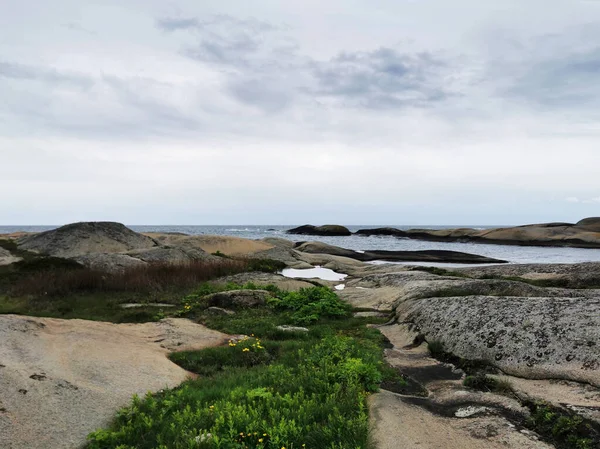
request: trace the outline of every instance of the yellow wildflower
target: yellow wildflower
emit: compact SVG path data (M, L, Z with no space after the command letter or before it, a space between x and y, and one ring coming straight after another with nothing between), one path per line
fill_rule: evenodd
M248 352L251 350L249 348L245 348L244 347L243 352Z

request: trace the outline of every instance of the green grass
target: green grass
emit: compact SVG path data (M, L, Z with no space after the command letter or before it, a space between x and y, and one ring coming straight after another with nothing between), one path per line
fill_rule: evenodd
M600 447L600 425L591 421L586 420L573 412L544 403L533 403L528 405L532 412L527 424L529 428L537 432L559 449L594 449Z
M384 380L403 381L400 375L384 363L383 354L384 337L375 329L365 325L382 321L374 318L353 318L346 306L326 289L313 288L289 297L287 292L277 291L277 301L258 309L239 309L234 316L214 316L206 313L200 300L185 313L210 327L233 334L247 334L247 339L231 341L227 346L171 354L171 360L188 370L201 375L198 379L188 381L178 388L136 399L120 412L110 428L96 432L90 436L89 449L203 448L332 449L363 449L369 447L367 398ZM311 317L308 333L289 333L275 330L277 325L292 323L297 310L303 310Z
M510 396L513 394L513 387L509 380L498 379L482 373L479 373L467 376L462 383L467 387L477 390L488 392L493 392L499 394Z
M81 295L73 295L63 298L32 298L0 296L0 314L15 314L31 316L67 319L81 319L119 323L135 323L157 321L162 317L161 313L169 313L171 309L162 309L155 307L145 307L130 309L124 309L119 305L129 302L135 302L144 303L147 299L144 295L118 294L83 294ZM176 302L176 298L165 297L162 302Z

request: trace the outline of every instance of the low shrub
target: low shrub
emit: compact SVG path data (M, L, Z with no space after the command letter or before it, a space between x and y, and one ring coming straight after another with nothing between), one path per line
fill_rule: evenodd
M281 271L288 266L283 262L271 259L247 259L248 267L248 271L256 271L270 273L276 273Z
M428 349L431 355L435 358L439 357L445 354L445 350L443 342L439 340L433 340L430 342L428 342Z
M489 376L484 373L478 373L476 374L467 376L463 382L464 386L474 389L487 392L492 392L500 394L509 395L513 393L513 388L511 383L507 380L503 379L499 379Z
M332 291L325 287L313 287L301 289L297 292L289 292L281 294L273 299L269 300L269 305L276 310L291 311L291 319L294 324L303 325L312 323L322 318L336 318L345 317L349 315L351 308L348 304L344 302Z
M530 404L531 415L527 423L528 427L542 435L546 439L552 442L558 449L591 449L600 447L600 426L577 415L573 412L544 403Z

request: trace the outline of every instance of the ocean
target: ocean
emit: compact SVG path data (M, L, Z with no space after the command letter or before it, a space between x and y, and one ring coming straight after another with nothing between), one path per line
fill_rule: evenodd
M446 250L459 251L506 260L512 263L559 263L600 262L600 249L567 248L553 247L532 247L467 243L461 243L431 242L385 236L366 236L330 237L291 235L287 235L285 231L297 225L281 226L267 225L191 226L167 225L160 226L144 225L130 225L129 227L138 232L179 232L192 235L225 235L251 239L261 239L267 237L280 237L295 241L315 240L342 247L355 250L402 250L406 251L427 250ZM442 226L369 225L369 226L353 225L347 227L353 232L361 229L383 227L393 227L404 230L414 228L438 229L462 227L474 227L480 229L491 229L499 226L470 226L466 225ZM0 234L20 231L39 232L56 228L58 226L0 226Z

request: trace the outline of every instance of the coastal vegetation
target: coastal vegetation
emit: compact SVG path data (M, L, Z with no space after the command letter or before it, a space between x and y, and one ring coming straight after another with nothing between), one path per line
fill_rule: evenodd
M201 260L179 263L158 262L137 266L127 267L118 271L109 272L86 267L72 259L44 256L24 250L16 250L14 241L0 239L0 247L8 248L22 259L18 262L0 267L0 313L10 313L61 318L76 318L116 322L139 322L154 321L165 316L156 308L151 305L155 303L165 303L176 307L181 297L197 290L199 285L207 281L242 272L276 272L286 265L281 262L267 259L223 258L216 260ZM125 303L140 303L143 307L128 309L121 307Z
M240 308L228 317L211 314L205 298L215 288L206 283L196 295L189 295L182 300L180 313L212 328L243 336L232 338L226 346L171 354L171 361L201 376L176 388L134 399L131 405L121 410L110 428L90 434L89 449L128 448L287 448L291 449L314 448L369 448L367 399L370 393L377 391L380 382L405 382L396 371L386 366L383 357L384 337L376 330L365 325L379 320L375 318L353 318L349 307L328 289L320 287L303 289L298 292L285 292L273 286L266 287L275 296L260 308ZM306 324L306 329L282 330L281 324ZM224 288L236 289L241 286L229 285ZM250 285L243 286L253 290L256 286Z

